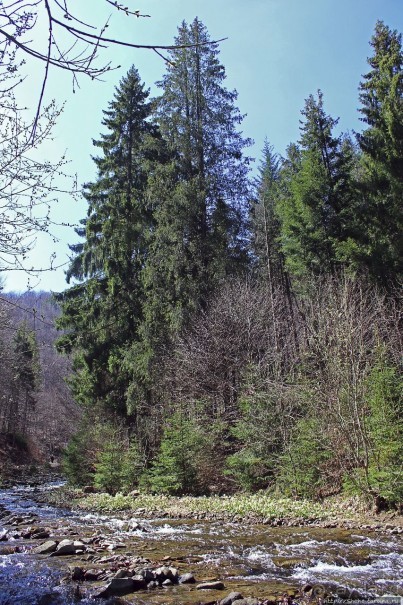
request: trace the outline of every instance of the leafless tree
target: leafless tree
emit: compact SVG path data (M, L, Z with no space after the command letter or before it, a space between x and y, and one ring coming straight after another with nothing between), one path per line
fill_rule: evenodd
M104 22L97 22L96 16L105 7L134 19L151 17L114 0L93 0L94 18L92 22L87 22L83 16L83 10L76 7L73 12L70 0L3 0L0 4L0 68L6 71L16 70L16 57L22 55L43 63L44 70L42 83L38 93L37 110L31 133L33 139L35 136L50 70L54 68L71 73L73 80L73 88L77 87L79 75L83 75L95 80L117 66L113 66L109 60L103 58L111 46L121 46L132 49L146 49L154 52L168 61L161 53L176 46L154 44L146 45L120 39L113 34L111 17ZM42 46L40 38L36 32L42 24L46 29L46 43Z
M61 110L52 103L45 103L45 92L51 70L55 69L64 71L72 77L73 91L77 88L80 75L96 80L111 70L120 67L110 63L107 50L112 46L121 46L133 49L147 49L156 53L164 58L161 52L174 46L144 45L122 40L113 34L112 15L104 21L96 16L105 8L133 19L150 17L115 0L91 0L95 10L92 22L87 22L83 16L85 9L84 3L72 10L70 0L1 0L0 5L0 264L0 270L32 270L25 262L39 232L48 232L51 238L55 237L51 227L50 208L60 192L65 157L55 162L41 162L35 159L35 150L48 138ZM15 100L16 90L25 78L23 74L24 64L27 60L43 66L42 81L33 94L38 96L32 118L26 118L26 109ZM64 187L73 195L75 191L74 179ZM52 255L45 270L54 269L54 255Z
M61 193L62 182L66 184L66 191L75 196L76 186L73 178L67 176L65 172L66 161L64 157L54 162L38 160L35 154L38 147L48 139L60 111L53 102L44 109L37 122L35 140L31 135L32 122L25 123L23 113L18 106L11 90L1 97L2 104L0 111L0 271L15 270L25 270L29 272L31 268L26 261L29 252L35 243L39 232L51 234L52 230L51 208ZM54 263L54 255L52 253L47 263L50 269ZM50 235L51 241L55 235Z
M321 439L328 442L334 454L330 462L328 484L339 485L344 474L352 475L352 469L361 469L366 485L359 486L370 491L368 470L373 454L373 445L368 420L371 411L368 402L368 378L375 365L380 348L384 349L389 360L398 366L401 355L401 314L394 299L388 299L369 284L345 276L322 279L316 283L311 296L300 303L304 310L306 333L303 362L312 394L312 405L310 411L319 421L322 428Z
M168 389L178 400L187 401L189 405L193 401L204 401L209 408L208 415L213 418L236 419L238 412L238 401L246 379L248 371L252 367L270 382L277 380L281 382L281 371L292 364L296 354L293 332L290 328L287 316L287 304L281 288L274 292L263 285L241 280L225 284L212 300L208 307L177 340L175 354L170 358L168 375L171 381ZM273 309L276 316L276 323L272 321Z

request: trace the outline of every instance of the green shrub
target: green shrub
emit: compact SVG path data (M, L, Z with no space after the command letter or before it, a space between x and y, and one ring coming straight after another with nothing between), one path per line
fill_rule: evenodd
M86 429L82 429L77 434L73 436L62 455L62 469L69 483L75 486L83 486L88 484L92 484L94 471L93 462L88 450L89 442L89 436Z
M144 465L135 441L129 442L126 429L115 422L102 421L88 416L83 419L80 431L72 438L63 455L63 470L70 484L77 486L92 485L102 491L115 494L119 491L128 491L137 485Z
M153 493L160 493L174 495L197 493L201 491L201 482L198 473L198 466L202 452L206 453L207 440L206 436L195 422L184 418L182 414L178 412L171 417L164 430L159 452L148 471L142 476L141 485Z
M375 499L379 497L389 504L399 504L403 502L403 409L402 402L403 380L397 368L388 362L384 352L381 348L377 353L378 359L368 375L366 397L368 412L366 423L367 438L366 443L366 451L362 452L363 465L359 468L354 469L350 476L345 477L345 485L350 492L363 493Z
M121 491L126 493L138 486L140 478L145 466L144 458L139 449L137 442L133 439L124 453L122 457L121 470Z
M104 444L102 449L99 451L95 465L94 484L97 489L113 495L121 490L123 482L122 464L125 454L123 446L116 435L112 434Z
M287 496L292 496L300 498L316 498L325 484L325 475L323 471L323 467L332 455L326 446L325 439L318 420L314 418L305 418L298 421L293 432L287 451L279 458L279 473L277 481L277 485L281 493Z
M255 455L251 449L246 448L231 455L226 459L224 472L226 476L230 476L234 479L238 486L247 491L254 491L267 485L267 468L261 458Z

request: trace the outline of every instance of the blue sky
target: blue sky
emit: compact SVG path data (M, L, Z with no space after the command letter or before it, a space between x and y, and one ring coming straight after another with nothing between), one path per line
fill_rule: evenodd
M220 46L220 59L226 68L228 88L238 90L238 108L246 115L242 127L243 134L256 142L248 154L256 158L256 170L265 136L279 153L283 155L288 144L298 139L300 113L306 97L320 88L323 92L326 112L340 119L339 128L344 131L362 129L358 111L358 85L362 75L368 71L367 58L371 53L369 43L377 19L381 19L393 29L403 32L403 0L125 0L129 7L151 15L151 19L131 19L124 16L113 16L107 34L140 44L171 44L181 21L191 22L196 15L203 21L213 39L228 37ZM164 61L151 51L109 48L103 59L122 66L99 82L81 81L81 88L73 95L71 80L67 74L52 70L47 92L48 98L56 98L59 103L66 102L64 111L54 131L54 140L38 151L45 160L66 153L69 163L68 170L77 175L80 184L95 178L92 139L98 137L101 130L102 111L113 96L114 87L133 63L153 95L158 91L154 84L165 73ZM39 237L29 263L38 268L47 267L50 254L55 251L57 266L68 261L68 244L77 241L73 229L61 228L53 230L60 242L54 243L51 238ZM74 201L68 196L61 196L52 213L53 220L75 223L86 214L87 205L84 199ZM44 66L29 64L27 81L17 93L28 106L34 107ZM42 273L40 278L29 278L29 285L38 289L60 291L66 287L63 267L56 271ZM101 0L86 0L81 16L101 24L111 11L100 12ZM5 289L24 291L28 283L27 275L21 272L7 272ZM84 3L71 0L71 6Z

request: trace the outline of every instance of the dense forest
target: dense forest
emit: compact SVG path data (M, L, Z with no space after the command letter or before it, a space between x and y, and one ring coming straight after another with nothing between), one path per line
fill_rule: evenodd
M378 21L370 45L369 69L359 84L359 108L364 127L361 133L339 133L338 120L326 113L324 95L320 90L309 96L302 107L299 141L290 143L283 158L266 141L257 178L251 178L250 140L241 135L242 115L236 106L237 94L225 87L225 69L204 25L197 19L180 25L157 98L152 99L135 66L121 80L102 120L104 131L95 142L97 178L83 187L88 210L78 230L81 242L71 246L72 259L67 274L69 287L55 298L61 310L57 348L65 360L72 360L71 395L81 408L80 427L66 449L64 463L70 482L116 493L134 488L177 495L267 489L280 494L319 499L342 491L358 493L381 505L403 502L403 470L400 282L402 275L403 118L403 52L400 34ZM24 341L24 358L15 369L26 390L17 396L23 419L31 415L37 353L34 337L23 323L13 339L16 359Z

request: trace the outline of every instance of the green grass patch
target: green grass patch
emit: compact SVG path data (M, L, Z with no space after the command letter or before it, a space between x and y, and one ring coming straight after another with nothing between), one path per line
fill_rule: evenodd
M306 500L296 500L289 498L278 498L268 495L264 492L253 494L240 494L229 496L189 497L191 496L178 497L142 494L136 497L119 493L113 496L103 493L83 495L77 492L74 501L74 506L81 509L102 512L130 511L135 512L142 509L148 512L163 512L173 517L179 514L190 516L203 513L210 517L216 515L223 515L244 517L253 517L272 520L278 519L324 520L337 517L341 511L335 502L325 506L321 504Z

